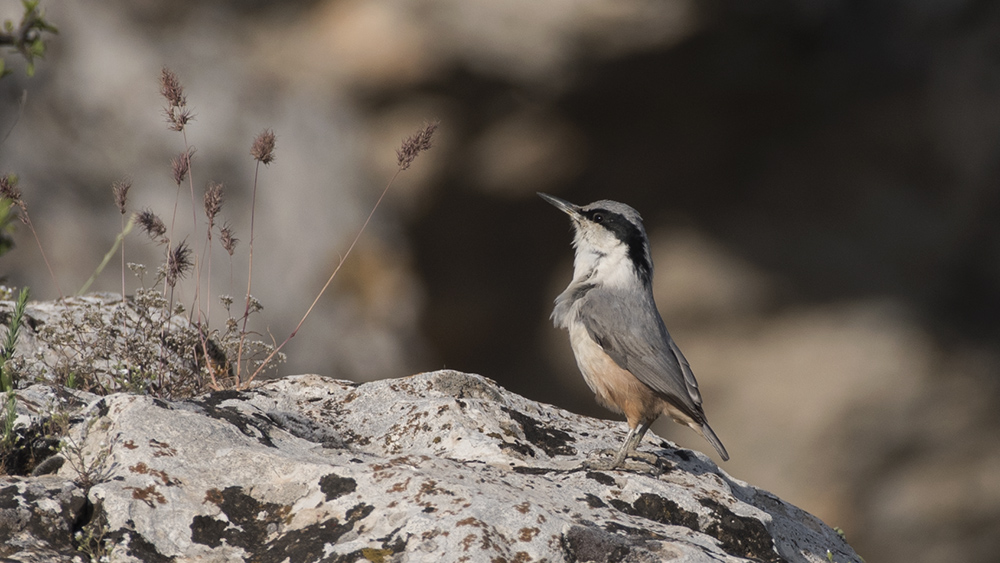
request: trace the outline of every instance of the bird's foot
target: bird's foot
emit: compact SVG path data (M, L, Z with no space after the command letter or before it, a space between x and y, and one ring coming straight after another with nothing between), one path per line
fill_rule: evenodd
M619 450L600 450L594 457L584 462L581 467L589 470L610 471L618 469L628 471L658 475L662 474L664 470L659 463L659 459L656 455L652 454L633 451L623 458L619 459ZM636 462L631 462L626 458L633 458ZM610 454L610 459L602 457Z
M626 457L639 460L649 465L655 466L659 466L660 458L656 455L651 453L647 453L632 451Z

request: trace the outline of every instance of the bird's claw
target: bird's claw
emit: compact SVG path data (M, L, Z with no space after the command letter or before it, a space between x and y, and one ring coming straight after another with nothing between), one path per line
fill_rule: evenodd
M610 471L617 470L630 471L640 473L645 473L656 476L662 474L664 470L659 463L659 458L653 454L631 451L625 459L617 460L617 450L601 450L595 457L583 462L582 467L588 470ZM610 459L603 458L606 455L612 455ZM637 462L631 462L626 458L632 458Z

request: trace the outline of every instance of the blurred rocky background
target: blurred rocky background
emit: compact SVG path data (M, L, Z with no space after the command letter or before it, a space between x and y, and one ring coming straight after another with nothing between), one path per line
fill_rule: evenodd
M169 167L185 140L165 127L157 80L162 65L178 73L197 118L188 127L196 188L223 181L228 196L222 214L242 240L233 261L219 248L213 256L212 294L244 295L246 285L253 136L268 127L278 135L277 160L259 173L252 291L265 307L253 328L266 338L285 339L337 263L395 168L395 148L426 120L441 120L435 147L401 175L330 292L290 345L282 374L313 373L362 381L445 367L484 374L519 394L604 418L575 368L566 336L548 323L551 301L570 279L572 252L567 218L534 196L542 190L581 204L605 197L627 202L642 212L653 243L658 303L669 327L699 376L710 419L732 455L727 472L774 492L842 529L867 562L995 561L1000 550L1000 18L1000 4L983 0L742 2L667 0L304 0L292 1L42 0L48 16L60 29L31 79L7 56L15 73L0 81L0 172L15 172L64 294L78 290L111 246L120 224L109 186L126 174L134 180L129 206L171 216L176 194ZM14 250L0 258L0 273L8 285L30 285L37 300L59 296L29 233L21 227ZM136 232L126 239L127 260L156 268L160 251ZM685 428L661 420L653 431L704 452L707 446ZM190 194L182 190L177 220L199 252L204 235L191 227ZM91 289L120 292L120 268L110 266ZM17 18L21 2L0 0L0 18ZM140 283L128 273L129 292Z

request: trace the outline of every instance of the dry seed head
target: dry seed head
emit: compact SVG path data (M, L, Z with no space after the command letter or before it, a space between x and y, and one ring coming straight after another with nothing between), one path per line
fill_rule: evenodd
M417 156L422 152L430 149L432 146L431 140L434 133L438 127L439 122L435 121L430 123L425 122L422 128L413 135L403 140L401 147L397 152L399 170L404 170L408 169Z
M152 240L159 242L164 242L163 237L167 230L162 220L151 210L147 209L136 214L136 220L142 228Z
M171 161L172 172L172 176L176 184L179 184L183 182L190 169L191 159L194 153L194 149L192 147L186 151L181 153Z
M274 132L267 128L256 137L252 145L250 153L255 160L266 165L270 164L275 159L274 154L276 138Z
M31 224L27 214L27 207L20 190L17 186L18 180L17 176L13 174L0 176L0 197L10 200L13 205L17 205L21 212L18 217L23 224Z
M119 209L123 216L126 212L127 195L132 186L132 180L129 178L123 178L123 179L115 182L112 187L115 202Z
M191 256L191 250L186 241L182 241L168 253L166 276L166 282L172 288L176 285L177 281L185 277L192 267Z
M21 192L17 187L18 177L10 173L10 175L0 175L0 197L7 199L16 204L18 204L21 200Z
M194 115L188 109L171 108L169 107L164 109L166 115L167 121L170 125L167 129L174 131L181 131L185 129L186 124L194 119Z
M239 241L239 239L233 236L233 232L228 222L220 229L221 243L224 249L228 252L230 256L233 256L235 248Z
M186 105L186 97L184 96L183 89L176 75L168 67L163 67L161 71L160 83L161 89L161 93L167 101L170 107L182 107Z
M223 198L223 187L221 183L211 182L204 196L205 211L209 224L209 230L214 224L214 219L221 209Z
M186 107L186 98L183 92L183 88L180 83L176 75L165 66L161 71L160 83L161 93L167 101L167 106L164 110L167 122L170 124L169 129L176 131L182 131L187 123L193 119L193 115Z

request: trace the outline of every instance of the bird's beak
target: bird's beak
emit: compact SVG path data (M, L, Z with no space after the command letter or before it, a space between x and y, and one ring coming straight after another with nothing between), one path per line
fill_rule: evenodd
M572 217L578 217L580 214L580 207L567 201L561 199L538 191L538 194L541 198Z

